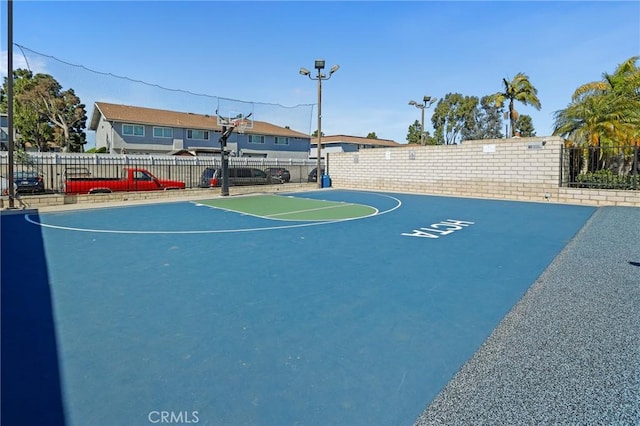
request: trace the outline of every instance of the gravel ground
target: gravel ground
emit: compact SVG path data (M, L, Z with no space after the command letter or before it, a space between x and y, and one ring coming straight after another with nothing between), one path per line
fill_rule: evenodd
M640 208L604 207L598 209L581 230L533 285L482 346L416 420L415 425L640 425Z

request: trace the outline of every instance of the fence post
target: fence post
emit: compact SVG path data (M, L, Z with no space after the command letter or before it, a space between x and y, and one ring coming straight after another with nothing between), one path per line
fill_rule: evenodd
M564 148L564 142L560 147L560 157L559 178L559 187L563 187L564 176L563 169L565 151Z
M634 163L633 167L634 175L634 181L633 188L634 190L638 189L638 166L639 168L638 159L638 143L636 140L634 148Z

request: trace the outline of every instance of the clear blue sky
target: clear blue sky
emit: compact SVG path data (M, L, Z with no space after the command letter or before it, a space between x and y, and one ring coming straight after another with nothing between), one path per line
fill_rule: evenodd
M502 80L524 71L538 90L543 110L517 105L518 112L532 116L538 136L551 135L554 112L566 107L576 86L602 78L602 72L612 72L619 63L640 53L640 2L471 1L351 2L108 1L39 1L14 0L14 42L35 51L96 70L172 88L240 100L289 106L317 103L317 84L297 72L301 66L313 70L315 58L324 58L328 68L337 63L341 69L323 84L323 134L365 135L373 131L381 138L405 142L409 125L420 118L420 111L407 103L410 99L420 100L425 95L440 98L451 92L481 97L502 90ZM32 59L34 71L49 72L65 86L73 87L86 105L90 117L93 101L109 101L203 113L214 113L206 107L195 107L186 96L164 96L161 91L125 90L115 94L96 79L91 91L73 77L56 75L54 68ZM311 132L316 129L316 110L295 109L306 117L296 130ZM6 76L6 0L2 0L2 72ZM22 66L20 49L15 49L15 68ZM425 127L432 133L430 110L426 112ZM266 119L256 109L255 120Z

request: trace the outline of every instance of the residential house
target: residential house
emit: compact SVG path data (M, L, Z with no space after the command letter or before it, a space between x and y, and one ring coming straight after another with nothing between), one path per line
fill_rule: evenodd
M216 116L114 104L96 101L91 117L89 129L95 131L95 145L98 149L104 147L110 153L151 154L172 154L213 155L221 151L219 140L223 129L218 125ZM253 120L253 128L246 129L244 133L233 132L227 141L227 149L231 156L294 159L304 159L308 158L311 139L309 135L270 123Z
M324 158L325 151L330 154L333 152L356 152L361 149L376 148L386 148L402 146L403 145L392 140L384 139L376 139L363 137L343 135L332 135L330 136L323 136L321 140L322 147L321 150L321 157ZM310 153L310 158L317 159L317 150L318 138L316 137L311 140Z

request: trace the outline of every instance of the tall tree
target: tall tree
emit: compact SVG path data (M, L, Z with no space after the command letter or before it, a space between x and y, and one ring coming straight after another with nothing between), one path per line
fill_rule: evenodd
M55 140L63 150L72 151L81 151L86 141L84 130L86 126L86 114L85 107L72 89L63 91L61 85L49 74L33 74L30 70L18 69L14 71L14 119L16 130L21 136L22 142L29 141L35 143L41 151L47 150L47 142ZM0 96L2 103L2 107L6 112L6 96ZM7 85L6 78L1 92L6 93Z
M21 97L20 94L27 93L33 89L34 84L32 71L22 69L18 69L13 72L14 78L14 113L13 117L15 132L21 136L15 140L15 145L17 150L23 150L26 148L25 143L28 142L35 144L40 152L47 149L47 143L53 139L53 129L42 112L38 107L28 100ZM8 86L8 80L5 76L0 96L0 109L5 113L8 109L8 100L7 96Z
M424 134L424 144L427 145L437 145L437 143L436 139L432 136L430 135L429 131L426 131Z
M378 138L375 132L370 132L366 137L366 138L371 139L378 139Z
M560 135L585 148L583 152L582 173L586 172L589 158L589 146L632 145L640 141L640 70L636 63L640 57L634 56L625 61L617 67L613 74L604 73L602 80L584 84L576 89L567 108L555 112L554 135Z
M409 144L420 144L421 142L421 131L422 131L420 122L416 119L413 124L410 125L408 129L408 133L406 139Z
M62 86L51 76L47 74L36 74L33 79L33 85L30 90L17 95L17 98L27 101L37 110L46 117L55 129L56 142L66 151L81 151L87 137L82 130L86 124L86 116L85 107L71 88L62 92Z
M532 118L528 115L524 114L518 117L515 124L515 131L518 132L521 137L535 137L536 135L535 129L532 122Z
M60 93L60 94L51 105L49 116L50 121L56 126L54 131L58 144L65 147L68 151L79 152L83 152L83 146L86 142L86 135L84 131L87 118L85 109L85 105L81 103L79 98L75 93L73 89L69 89Z
M468 140L493 139L499 139L503 137L502 128L502 108L498 108L491 100L489 96L484 96L480 99L479 108L477 105L471 118L466 123L462 131L462 140Z
M502 131L502 121L503 107L497 107L491 100L490 96L483 96L480 101L482 125L481 126L483 138L490 139L498 139L503 138L504 135Z
M491 100L495 103L496 107L501 107L508 103L508 110L510 125L510 137L514 136L515 132L515 124L518 117L518 113L514 104L516 101L526 105L530 105L539 110L541 109L541 103L537 96L537 89L531 83L528 76L520 71L511 81L503 77L503 91L491 95Z
M473 126L475 121L475 115L477 111L478 98L471 96L464 96L458 93L448 93L445 97L439 100L431 119L435 132L434 138L438 144L456 144L461 141L463 130Z

